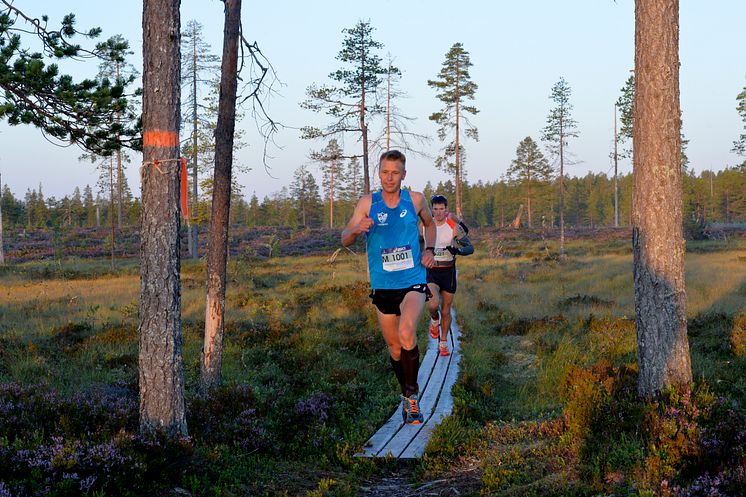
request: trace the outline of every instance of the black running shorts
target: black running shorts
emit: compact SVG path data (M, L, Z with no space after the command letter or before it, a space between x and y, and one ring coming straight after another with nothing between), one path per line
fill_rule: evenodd
M426 284L417 284L410 287L401 289L373 289L369 296L374 304L382 314L390 314L401 315L400 306L407 293L413 291L425 294L427 301L433 296Z
M436 267L427 269L427 283L433 283L438 286L440 290L448 293L455 294L457 287L457 275L455 266L447 267L440 268Z

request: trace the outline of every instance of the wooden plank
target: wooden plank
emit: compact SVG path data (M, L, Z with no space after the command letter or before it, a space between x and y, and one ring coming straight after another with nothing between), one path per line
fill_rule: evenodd
M417 439L430 420L437 406L441 391L449 366L455 357L455 353L445 357L438 356L432 376L430 378L430 387L425 392L421 392L420 399L420 410L425 420L422 424L416 425L404 425L396 436L391 439L380 451L384 454L392 454L397 458L401 456L413 440ZM451 342L453 345L453 328L451 328ZM453 351L457 354L458 350Z
M364 444L362 452L354 455L358 457L383 457L386 455L381 453L382 448L393 438L398 435L399 431L404 425L401 414L401 403L397 403L397 406L393 413L383 426ZM434 340L429 340L425 356L422 361L418 375L418 384L422 386L423 392L427 387L438 355L437 348L437 342Z
M428 340L428 348L421 364L417 380L420 387L420 408L426 421L419 425L406 425L402 423L401 407L398 403L393 414L386 422L364 445L362 452L355 454L356 457L387 457L414 458L421 457L434 429L446 416L450 415L453 405L451 390L458 376L458 365L460 361L460 330L456 322L455 313L452 309L453 321L449 338L452 352L450 356L440 357L437 346L437 340Z
M422 429L406 448L399 456L400 459L410 459L421 458L430 439L434 430L442 421L445 418L451 414L453 407L452 387L457 380L459 372L460 354L460 333L456 333L454 330L452 342L452 360L449 366L436 407L430 418Z

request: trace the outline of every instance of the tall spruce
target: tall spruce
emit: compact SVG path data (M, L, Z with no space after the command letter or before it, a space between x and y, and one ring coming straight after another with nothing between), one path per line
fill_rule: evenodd
M240 39L240 28L241 0L224 0L224 32L217 125L215 132L215 167L214 171L211 219L209 231L207 289L205 327L201 377L201 388L204 393L220 384L221 380L226 284L226 268L228 252L228 236L231 196L234 133L235 129L238 76L238 54Z
M120 85L128 85L135 81L140 74L135 67L127 61L126 56L133 54L127 41L119 34L111 38L114 44L112 49L106 53L104 59L99 65L99 71L98 78L102 80L106 78L114 81ZM123 163L131 160L120 144L115 151L116 158L117 212L117 226L121 231L123 214ZM138 113L136 109L136 98L128 99L127 112L117 111L114 117L116 125L120 127L130 127L135 125Z
M196 219L198 196L198 179L200 140L202 136L199 132L201 122L204 122L205 107L202 103L204 91L214 85L219 69L220 58L212 53L210 45L203 38L203 25L195 20L190 20L183 31L181 41L182 46L181 51L182 56L181 67L183 96L182 101L182 121L191 123L191 140L185 148L184 152L191 164L191 189L189 201L191 217L188 227L188 247L190 258L198 258L198 224L195 224Z
M339 190L338 186L342 177L340 167L344 158L343 152L336 139L331 139L325 148L320 151L312 154L312 159L319 162L322 175L322 186L325 191L325 195L329 202L329 224L330 228L334 226L334 202L336 197L339 197Z
M438 135L441 141L447 141L442 154L436 160L436 167L453 175L456 191L456 212L458 216L462 216L462 204L464 169L464 147L461 140L462 121L464 135L478 141L478 132L476 127L471 124L467 114L475 115L479 112L475 106L465 104L466 101L473 100L478 86L471 80L469 69L472 65L469 54L463 47L462 43L455 43L446 54L441 70L435 80L428 80L428 86L435 88L437 92L436 97L445 105L441 110L430 115L429 119L438 124Z
M688 388L692 378L687 332L684 263L685 248L682 233L682 213L681 126L679 91L679 0L636 0L635 27L634 178L633 221L633 261L639 373L638 391L641 396L651 397L671 386Z
M532 226L532 187L539 183L545 183L551 181L553 170L536 143L529 135L521 141L516 150L516 158L512 161L507 173L508 177L520 187L525 188L527 209L527 224L530 229Z
M318 217L320 201L318 184L306 165L301 165L295 170L293 180L290 186L290 194L301 216L300 222L303 227L308 227L314 224Z
M562 76L552 88L550 99L556 106L551 109L547 119L547 124L542 131L542 140L546 142L548 149L559 165L559 173L558 177L559 189L560 246L560 260L565 260L564 197L564 173L567 151L568 139L578 137L577 124L571 114L573 107L570 103L571 89Z
M384 67L377 51L382 48L383 44L373 39L373 28L369 21L365 22L361 20L354 27L342 30L345 35L342 49L336 58L347 65L330 74L329 78L337 82L339 86L319 86L312 84L307 90L308 99L301 103L301 107L316 112L323 112L333 121L323 129L311 126L302 128L302 139L314 139L341 136L348 132L359 135L362 146L362 153L353 155L363 159L363 171L364 193L370 193L369 151L369 122L372 117L383 113L385 108L376 101L376 92L384 81L383 76L399 70L391 66Z
M744 133L741 134L738 140L734 141L734 147L732 151L743 157L746 157L746 85L736 98L737 102L737 111L741 117L744 124Z
M142 432L164 431L173 436L187 435L184 395L184 378L182 354L181 304L179 233L180 223L179 215L180 175L179 157L180 95L180 0L143 0L143 154L140 262L139 384L140 392L140 428Z

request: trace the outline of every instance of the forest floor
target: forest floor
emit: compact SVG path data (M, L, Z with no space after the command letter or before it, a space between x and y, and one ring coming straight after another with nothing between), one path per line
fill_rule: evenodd
M344 250L331 260L338 234L330 231L318 255L266 256L256 252L235 253L229 263L224 362L225 385L205 398L197 394L204 315L205 261L182 260L182 328L189 439L174 442L143 439L138 435L137 346L139 271L135 258L118 259L113 273L106 257L68 257L65 245L46 259L11 263L0 269L3 298L0 302L0 495L224 495L378 496L475 495L518 496L736 496L743 487L746 464L746 242L734 236L726 240L687 242L686 271L689 337L695 383L692 392L671 391L655 402L638 401L636 393L636 346L629 232L592 239L569 238L566 263L558 263L556 238L477 237L477 253L459 260L459 289L455 303L463 335L461 372L454 390L454 412L435 431L422 460L408 463L352 457L397 405L396 386L368 297L364 255ZM303 231L277 239L291 247L304 245ZM421 349L428 339L424 332L419 338Z

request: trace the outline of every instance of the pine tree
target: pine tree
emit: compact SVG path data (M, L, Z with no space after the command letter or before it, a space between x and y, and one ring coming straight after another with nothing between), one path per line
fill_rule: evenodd
M343 152L336 139L331 139L328 143L326 147L319 152L312 153L312 159L320 163L320 167L322 174L322 186L325 193L325 197L329 202L329 226L333 228L334 222L334 207L335 195L339 196L339 188L335 186L340 183L340 167L343 157Z
M479 112L476 107L462 103L468 100L473 100L477 89L477 84L472 81L468 70L472 65L469 55L461 43L455 43L447 53L437 80L428 80L428 85L438 92L435 96L445 105L441 110L432 114L429 119L439 124L438 135L441 141L447 141L443 154L436 159L436 167L453 175L456 189L456 212L458 216L462 216L462 183L465 176L464 171L464 149L461 139L461 129L463 121L464 135L478 141L478 132L476 127L472 125L468 118L467 114L475 115Z
M200 121L204 120L205 108L202 102L202 94L214 87L218 71L220 59L211 52L211 46L203 39L203 25L195 20L189 20L182 34L181 49L182 59L181 64L182 86L182 122L191 124L191 140L184 148L184 153L191 163L191 171L190 212L193 216L197 213L198 189L199 151L203 141L210 143L214 140L209 134L204 132L200 133ZM189 223L188 230L188 246L190 255L193 259L198 257L198 228Z
M550 98L555 105L551 110L547 118L547 124L543 131L542 140L548 144L549 151L559 162L559 207L560 229L560 259L564 260L565 256L564 239L564 169L566 154L567 139L578 136L576 121L571 117L572 107L570 103L571 89L562 76L552 89Z
M687 334L686 299L684 275L684 241L682 235L681 136L679 90L679 0L637 0L635 12L635 72L636 78L634 116L634 184L633 223L633 264L639 373L638 388L640 396L651 397L670 387L688 388L692 380L691 366Z
M229 219L232 200L231 186L233 178L232 167L233 163L238 77L238 66L241 24L240 20L241 8L241 0L225 0L224 33L218 111L215 136L215 161L211 219L208 236L206 311L200 382L200 388L204 394L221 383L227 270Z
M96 226L96 208L91 186L88 184L84 187L83 196L83 207L85 214L84 221L84 225L88 227Z
M546 182L550 181L553 173L552 169L536 143L529 135L521 141L516 150L516 159L513 160L507 172L508 178L523 188L525 188L526 194L528 228L532 228L532 187L534 183Z
M315 179L308 169L306 165L301 165L295 171L293 181L290 186L290 194L301 216L300 221L302 226L307 227L312 225L319 217L320 199L318 186Z
M184 394L184 378L182 350L179 232L180 224L179 216L180 172L179 161L180 53L180 33L179 0L143 0L143 146L142 203L140 257L139 368L140 412L140 431L146 433L164 431L174 437L187 435ZM156 169L154 161L162 163L163 174Z
M375 53L384 46L373 38L373 28L369 22L359 21L355 26L341 31L346 35L343 41L343 47L337 56L338 60L349 65L330 74L329 78L337 82L340 86L319 86L312 84L307 90L308 99L301 103L301 107L316 112L323 112L332 119L331 123L323 129L311 126L302 128L302 139L314 139L342 135L347 132L359 134L362 145L362 153L354 155L363 159L363 193L369 193L371 186L369 168L369 122L372 117L383 113L384 109L375 99L376 93L383 81L384 76L398 70L392 67L383 67L381 58Z
M0 265L5 265L5 260L4 241L3 237L4 229L4 222L3 218L4 202L3 203L4 198L0 198ZM0 175L0 192L4 192L2 181Z
M746 131L746 85L736 98L738 104L737 106L737 110L744 123L744 128ZM734 141L734 147L732 151L741 156L746 158L746 132L741 134L738 140Z
M90 152L107 155L123 144L137 147L139 133L136 126L124 127L116 123L116 113L125 112L127 108L126 82L122 80L113 81L109 79L75 81L71 76L60 73L56 63L47 64L47 59L63 60L104 59L127 50L127 43L113 37L89 50L71 41L77 35L91 39L100 36L101 30L96 28L83 32L76 30L74 13L63 17L59 31L49 28L47 15L40 20L23 12L11 2L3 0L0 10L0 90L0 119L6 119L9 125L30 124L39 128L45 136L66 143L75 143ZM33 33L33 39L42 44L40 53L22 44L22 33ZM20 19L22 26L16 24Z

